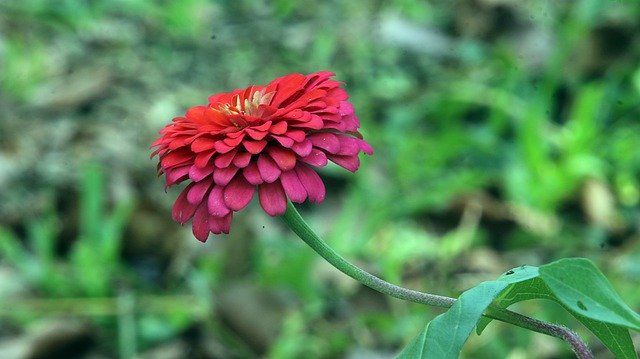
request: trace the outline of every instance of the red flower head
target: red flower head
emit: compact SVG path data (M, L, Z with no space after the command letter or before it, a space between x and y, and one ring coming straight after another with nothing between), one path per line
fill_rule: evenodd
M265 86L252 86L246 89L210 96L208 106L198 106L188 109L184 117L178 117L160 131L161 136L150 147L157 147L152 156L159 155L158 174L165 173L166 188L186 180L190 182L178 197L173 207L173 219L182 224L193 218L192 229L196 239L205 242L210 233L229 233L233 213L246 207L257 189L260 204L266 213L272 216L284 214L288 197L292 202L300 203L307 200L318 203L323 201L325 194L324 184L319 176L312 168L325 166L329 160L353 172L359 168L359 151L372 155L372 149L357 131L360 125L346 92L337 81L331 79L333 73L324 71L308 75L292 74L274 80Z

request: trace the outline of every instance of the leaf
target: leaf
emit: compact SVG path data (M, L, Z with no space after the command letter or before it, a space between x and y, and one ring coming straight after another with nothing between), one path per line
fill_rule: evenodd
M636 359L638 358L628 329L617 325L602 322L572 313L583 325L593 332L614 355L615 358L622 359Z
M565 259L548 264L539 268L524 266L512 269L493 282L486 282L465 292L449 311L435 318L400 354L400 358L457 358L474 325L478 326L477 331L479 335L490 320L480 317L493 300L496 307L505 308L516 302L532 299L548 299L558 302L599 338L612 352L616 358L632 359L637 357L628 329L637 329L640 324L640 315L632 311L622 300L594 264L588 259Z
M522 266L508 271L496 280L485 282L464 292L449 310L433 319L425 328L400 354L399 358L457 358L466 340L488 306L511 284L529 280L538 276L538 267Z
M452 358L458 358L463 345L485 310L499 293L507 287L508 283L504 281L489 281L481 284L464 292L449 310L433 319L425 328L400 354L397 358L439 358L443 359Z
M550 290L567 309L582 316L599 321L618 325L640 331L640 315L629 308L611 286L607 279L591 261L583 258L570 258L561 260L539 267L540 275Z
M524 281L515 283L510 286L504 291L500 295L494 302L494 306L502 308L507 308L511 305L518 302L534 299L547 299L556 301L556 299L549 290L542 279L534 277ZM493 319L486 317L482 317L475 331L480 335L485 328Z
M621 326L604 322L584 316L566 307L556 296L547 285L543 277L537 277L531 276L530 279L512 284L495 299L494 306L502 308L506 308L515 303L527 300L536 299L545 299L552 300L561 304L573 314L580 322L597 336L617 358L637 358L637 356L631 338L627 329ZM492 320L483 316L479 322L476 331L479 335ZM597 267L591 265L597 272ZM539 271L536 267L536 272L540 272L542 268ZM589 284L585 288L590 289ZM554 265L553 263L546 266Z

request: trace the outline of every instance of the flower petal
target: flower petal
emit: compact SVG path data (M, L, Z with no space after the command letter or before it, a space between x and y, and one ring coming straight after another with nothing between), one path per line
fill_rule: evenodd
M324 184L318 174L314 170L307 166L302 164L298 164L295 168L296 173L300 181L305 188L310 202L320 203L324 200L325 194L325 189Z
M269 128L269 132L271 133L280 135L286 133L288 127L286 121L281 121L273 125Z
M256 163L252 161L247 167L243 169L243 175L248 182L253 185L258 185L264 182L260 174L260 172Z
M194 163L197 167L203 168L206 167L209 162L211 158L216 152L215 150L211 150L209 151L205 151L197 154Z
M226 153L234 149L235 147L236 146L231 146L224 143L224 141L220 140L219 140L215 143L214 147L217 152L222 153Z
M165 171L165 187L169 187L177 183L181 182L187 178L190 170L189 166L183 166L181 167L173 168L173 169Z
M337 153L340 149L340 142L335 134L329 133L315 133L307 137L312 141L314 147L320 148L330 153Z
M183 190L177 198L173 206L172 212L172 216L175 221L181 224L184 224L192 218L198 206L188 202L187 197L189 191L195 184L190 184Z
M288 149L283 148L275 146L267 147L267 152L275 162L282 171L287 171L293 169L296 163L296 156L294 152Z
M213 178L216 184L221 186L225 186L229 183L236 173L237 173L238 169L237 167L231 166L233 167L222 168L216 169L213 173Z
M207 210L207 205L203 203L200 204L195 212L192 225L192 231L194 235L198 240L202 242L206 242L208 238L209 234L209 214Z
M247 151L252 154L257 154L261 152L266 146L268 141L264 140L256 141L247 140L242 143Z
M305 157L309 155L312 151L313 145L310 140L304 140L304 141L297 143L293 144L291 148L297 155L301 157Z
M308 156L302 158L302 161L317 167L321 167L325 166L328 162L325 153L315 148L313 148L311 152Z
M224 187L220 186L215 186L211 191L208 198L207 205L208 211L211 216L216 217L223 217L230 213L230 209L226 206L223 195Z
M160 162L163 168L168 168L184 164L193 161L194 157L195 157L193 153L187 149L178 149L180 150L173 151L168 153L161 158Z
M213 181L210 177L209 179L198 182L193 185L188 192L187 197L188 202L192 204L199 204L210 189Z
M281 171L273 159L269 156L265 154L261 154L257 161L257 166L261 177L265 182L270 183L274 182L280 175Z
M289 171L283 172L280 178L282 185L287 196L291 201L296 203L300 203L304 202L307 197L307 193L304 186L299 179L294 169Z
M340 150L335 154L344 155L356 155L360 152L361 148L359 141L361 140L349 136L339 135L335 137L337 137L340 143Z
M357 155L351 156L345 156L335 155L329 154L328 157L331 161L348 170L355 173L359 167L360 161Z
M224 202L228 208L234 211L239 211L248 205L252 198L255 191L255 185L250 184L243 175L239 174L234 177L224 189Z
M266 136L267 136L269 132L265 131L260 131L254 128L248 127L245 130L253 140L257 140L257 141L261 140Z
M295 142L292 138L284 136L276 135L271 135L272 139L273 138L284 147L290 148Z
M289 130L285 135L290 138L296 142L301 142L305 140L307 136L305 132L301 130Z
M280 182L278 181L271 183L265 183L259 186L259 201L265 212L271 216L276 216L284 214L286 210L286 198L285 193Z
M242 168L246 167L249 163L252 157L251 153L245 152L240 152L235 156L233 161L233 165L237 167Z
M229 166L232 162L238 151L237 148L227 153L218 155L215 159L214 162L215 166L219 168L224 168Z
M233 212L231 212L226 215L222 217L209 217L209 229L212 233L217 234L225 233L227 234L229 233L232 220L233 216Z
M215 143L216 141L210 138L204 137L199 137L192 141L191 146L190 145L192 151L196 153L214 149Z
M212 166L202 168L195 165L193 165L189 170L188 175L189 173L189 178L193 181L199 181L212 174L215 168Z

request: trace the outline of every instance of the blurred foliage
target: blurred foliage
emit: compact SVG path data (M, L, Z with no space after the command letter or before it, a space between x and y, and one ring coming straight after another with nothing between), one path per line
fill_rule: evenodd
M262 83L287 73L332 70L346 84L366 137L376 151L355 176L332 166L321 170L329 191L323 206L301 206L308 220L340 253L389 280L410 287L454 296L521 263L537 265L568 256L585 256L596 262L632 309L640 309L640 153L637 149L640 109L640 3L633 1L582 0L570 2L494 0L424 1L416 0L326 1L320 2L233 0L82 1L0 0L0 147L0 251L0 308L0 340L32 334L31 324L67 316L89 320L103 345L88 348L93 354L152 357L155 350L173 349L185 357L233 357L308 358L392 356L441 311L378 296L331 269L290 233L255 207L237 216L232 233L199 246L187 230L170 221L170 207L178 191L163 193L147 148L159 128L191 106L203 103L210 94ZM572 357L568 349L555 340L492 323L481 337L472 337L463 350L463 357ZM557 308L537 303L519 303L518 311L581 328ZM231 305L222 299L242 282L251 284ZM240 312L257 313L245 324Z

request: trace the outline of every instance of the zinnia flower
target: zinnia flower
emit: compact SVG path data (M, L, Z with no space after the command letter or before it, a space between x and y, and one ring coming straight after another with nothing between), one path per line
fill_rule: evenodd
M358 156L361 151L372 155L372 147L363 140L358 130L360 124L345 90L332 77L333 73L325 71L308 75L292 74L274 80L265 86L255 86L210 96L208 105L189 108L183 117L178 117L160 131L161 136L150 147L157 147L151 156L159 155L158 174L165 174L166 188L185 181L190 182L177 198L173 208L173 219L183 225L191 219L193 234L200 241L206 241L210 232L215 234L229 233L233 213L246 207L257 190L261 207L271 216L283 215L286 209L287 198L296 203L303 203L307 198L310 202L321 203L325 196L325 188L321 179L312 167L323 167L330 161L355 173L360 163Z

